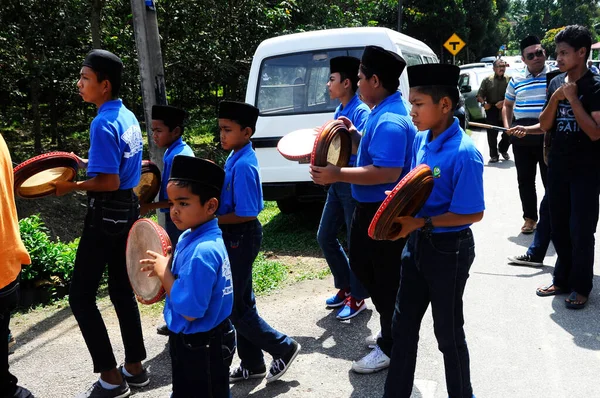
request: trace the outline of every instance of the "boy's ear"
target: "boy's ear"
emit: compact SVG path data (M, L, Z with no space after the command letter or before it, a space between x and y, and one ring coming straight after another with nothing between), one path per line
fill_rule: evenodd
M346 89L350 88L351 84L351 83L349 78L345 78L347 79L344 79L343 83L343 87Z
M219 201L217 198L213 197L214 198L209 199L206 204L207 205L207 209L210 214L214 214L217 212L219 205Z
M380 80L378 76L379 75L374 74L372 77L373 81L373 86L375 87L379 87L381 84Z
M450 98L450 97L445 96L440 99L441 108L442 112L446 114L449 113L449 112L453 114L453 110L452 101Z
M172 133L178 136L181 136L181 130L180 126L177 126L176 128L172 130Z
M250 138L252 135L253 134L252 129L251 127L245 127L244 132L244 136Z

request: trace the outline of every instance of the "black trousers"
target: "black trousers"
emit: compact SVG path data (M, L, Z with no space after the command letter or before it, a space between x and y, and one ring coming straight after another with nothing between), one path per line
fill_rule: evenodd
M508 151L510 145L510 141L509 137L506 133L502 132L500 143L498 143L497 139L499 131L498 130L488 129L487 134L489 149L490 157L499 157L499 152L503 153ZM501 115L501 111L494 106L486 111L486 122L493 125L498 126L502 125Z
M139 215L139 207L137 198L131 190L108 193L88 193L88 210L82 235L77 252L70 291L69 302L92 358L95 373L111 370L116 367L116 361L105 325L96 304L96 296L105 268L108 267L108 291L119 321L125 352L125 362L130 363L138 362L146 358L138 306L128 278L125 255L126 241L129 230Z
M19 299L19 277L17 279L0 290L0 342L0 355L3 359L0 371L0 397L4 398L13 397L17 389L17 385L18 381L16 377L10 373L8 359L8 341L10 317L11 313L17 306Z
M392 319L394 311L396 297L400 281L401 257L406 240L402 239L395 241L379 241L371 239L368 235L368 228L374 215L380 206L380 202L376 203L358 203L353 216L350 235L350 265L352 270L361 283L367 290L380 316L381 332L382 336L377 343L381 349L386 355L391 356L393 342L392 333Z
M172 398L230 398L229 377L229 370L235 351L235 331L229 319L226 320L210 331L192 334L170 333L169 340L169 348L172 367L173 389Z
M528 145L518 145L514 144L513 151L517 172L519 193L521 200L523 212L523 218L529 218L535 221L538 221L538 203L536 189L536 170L538 166L544 187L547 187L547 167L543 159L543 145L538 145L534 146Z

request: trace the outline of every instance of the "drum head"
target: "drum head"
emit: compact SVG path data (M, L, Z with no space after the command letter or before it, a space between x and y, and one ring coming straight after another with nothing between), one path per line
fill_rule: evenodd
M289 160L307 163L311 160L311 156L318 133L318 131L314 129L303 129L299 130L296 130L289 133L280 139L277 145L277 149L282 156Z
M19 197L26 198L38 198L54 194L56 188L51 184L58 181L73 181L76 177L78 166L78 161L76 156L70 153L64 152L50 152L30 159L20 164L14 168L14 186L15 192Z
M159 192L161 184L161 176L160 169L152 162L148 160L143 160L140 181L134 190L139 199L140 204L144 204L151 203Z
M375 240L396 240L400 238L400 233L402 226L394 221L395 217L408 216L415 216L427 200L433 188L433 178L431 169L425 164L421 164L407 174L395 187L382 203L372 220L368 230L369 236Z
M141 267L140 260L148 258L147 250L151 250L163 255L167 255L167 249L171 244L169 237L164 229L149 219L140 219L133 224L127 239L126 253L127 271L131 285L139 302L143 304L152 304L164 298L165 292L160 280L157 276L149 277L149 272L144 272L140 271Z
M342 121L338 120L334 120L325 124L322 128L314 144L311 156L311 165L324 167L329 163L341 167L347 166L352 152L352 144L350 134Z

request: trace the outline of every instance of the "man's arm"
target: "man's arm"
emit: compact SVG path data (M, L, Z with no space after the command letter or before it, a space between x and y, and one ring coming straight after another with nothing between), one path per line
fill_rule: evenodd
M218 216L218 223L221 224L238 224L246 222L251 221L257 218L256 216L239 216L234 213L236 212L232 212L230 213Z
M319 185L326 185L338 182L342 182L360 185L376 185L396 182L402 173L402 167L379 167L372 165L357 167L340 167L329 164L325 167L311 166L310 170L310 174L314 182Z
M56 190L56 195L61 196L76 190L99 192L109 192L118 190L120 185L120 179L118 174L103 174L101 173L92 178L84 181L71 182L67 181L58 181L54 183Z
M460 214L449 212L436 216L430 218L434 227L451 227L472 224L482 220L484 213L483 211L472 214ZM393 221L402 225L400 233L401 238L407 237L410 233L425 226L425 218L416 218L409 216L404 217L398 217Z
M595 111L589 114L586 111L578 96L578 89L576 83L567 83L563 85L564 95L570 104L576 120L583 132L593 141L600 139L600 111Z
M505 98L502 109L502 116L503 126L506 128L510 128L513 119L515 102L509 100Z

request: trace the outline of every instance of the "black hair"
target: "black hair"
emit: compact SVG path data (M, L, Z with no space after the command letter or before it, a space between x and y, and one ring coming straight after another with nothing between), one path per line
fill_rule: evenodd
M385 89L391 94L397 91L399 84L399 78L390 77L389 75L382 74L378 74L371 70L363 64L361 62L360 67L361 72L369 79L374 75L377 75L384 89Z
M422 86L412 87L420 93L431 96L434 103L438 104L440 100L445 97L449 97L452 103L452 110L454 111L460 107L460 93L458 87L453 86L431 85Z
M252 136L254 134L255 130L255 126L246 125L248 124L240 121L239 120L226 118L228 120L230 120L239 125L240 125L242 130L248 127L251 128L251 132L250 136Z
M356 73L349 75L348 73L344 72L338 72L340 75L340 80L342 83L345 79L349 79L351 83L353 92L354 92L355 94L358 89L358 74Z
M169 183L172 183L178 187L183 188L187 188L195 195L199 196L200 201L201 205L205 205L207 201L213 198L217 198L218 201L220 197L220 190L206 185L195 182L182 180L169 180Z
M94 70L95 73L97 77L97 81L100 83L108 79L111 84L112 89L111 94L112 98L118 98L120 93L121 84L121 80L120 78L111 80L108 75L108 74L102 71L98 71Z
M586 59L588 58L591 50L592 42L592 37L590 31L586 27L579 25L570 25L566 27L556 35L554 40L556 44L564 42L578 51L582 47L586 49Z
M166 120L158 119L161 120L165 126L167 126L170 132L171 132L177 128L178 127L180 127L180 136L183 136L184 128L184 124L182 123L179 124L172 120Z

